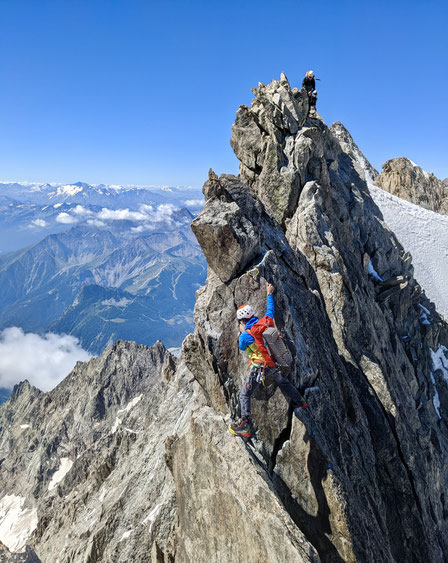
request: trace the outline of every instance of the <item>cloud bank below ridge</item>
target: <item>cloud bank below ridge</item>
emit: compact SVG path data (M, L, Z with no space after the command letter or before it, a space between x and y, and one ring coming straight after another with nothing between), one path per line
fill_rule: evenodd
M77 361L88 361L92 356L81 347L78 340L72 336L49 333L42 336L34 333L26 333L19 327L10 327L0 332L0 387L11 389L16 384L26 379L33 385L43 391L48 391L52 389L71 372Z

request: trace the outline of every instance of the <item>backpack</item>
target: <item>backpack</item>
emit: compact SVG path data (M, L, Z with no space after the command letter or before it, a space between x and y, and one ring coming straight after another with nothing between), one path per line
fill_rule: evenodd
M291 354L277 328L274 326L266 329L263 333L263 337L265 345L270 355L275 361L278 366L285 367L289 367L291 364L293 359Z
M279 366L290 366L292 362L292 357L272 319L266 315L253 325L247 332L252 335L255 341L257 348L263 357L265 364L270 367Z

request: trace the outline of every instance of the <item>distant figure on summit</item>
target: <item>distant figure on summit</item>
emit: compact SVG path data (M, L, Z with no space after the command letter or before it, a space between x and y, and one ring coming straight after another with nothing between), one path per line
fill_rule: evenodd
M313 70L307 71L302 83L302 87L306 89L309 99L310 111L314 110L316 106L317 100L317 92L315 89L315 82L316 78L315 78Z
M307 71L302 83L302 87L304 87L310 97L311 93L315 90L315 80L314 71L312 70L308 70L310 71Z
M299 391L281 374L279 368L267 349L263 334L267 329L275 327L273 318L275 310L273 294L275 289L273 284L267 283L267 310L265 316L259 319L250 305L246 304L238 308L237 313L240 333L239 340L239 349L248 351L250 366L249 374L240 392L239 399L241 414L241 422L229 427L230 433L243 438L248 438L252 437L251 400L251 395L265 378L272 377L286 399L290 402L294 409L299 408L306 408L307 404L303 404Z

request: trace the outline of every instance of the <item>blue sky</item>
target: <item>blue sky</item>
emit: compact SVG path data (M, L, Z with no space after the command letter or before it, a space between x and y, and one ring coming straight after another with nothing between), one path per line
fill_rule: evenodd
M0 0L0 180L11 180L141 184L202 185L211 166L217 173L237 173L239 163L228 145L235 113L240 103L251 104L251 88L286 73L292 85L300 85L304 72L311 67L320 79L318 108L328 125L339 119L348 127L361 149L377 169L389 158L405 155L442 178L448 177L447 41L446 24L448 13L445 2L375 1L213 1L56 0Z

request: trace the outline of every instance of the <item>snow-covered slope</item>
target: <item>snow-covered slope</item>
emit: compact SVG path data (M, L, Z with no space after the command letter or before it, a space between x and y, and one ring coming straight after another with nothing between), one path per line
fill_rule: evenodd
M342 149L350 158L356 171L367 182L371 195L381 211L387 225L395 234L405 249L412 255L415 277L437 309L444 317L448 319L448 216L439 214L446 208L445 184L406 158L391 159L383 165L383 171L379 178L377 172L371 165L341 122L331 124L330 130L338 140ZM373 184L373 182L380 184L384 189ZM421 205L413 204L410 200L417 202ZM431 211L428 207L440 212Z
M429 298L435 303L437 309L444 317L448 319L448 217L423 208L395 196L369 183L371 195L383 214L386 223L396 235L405 249L411 253L416 277Z

